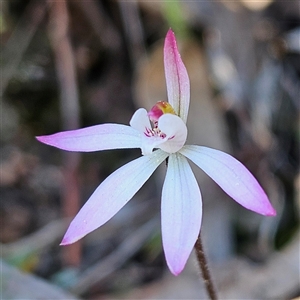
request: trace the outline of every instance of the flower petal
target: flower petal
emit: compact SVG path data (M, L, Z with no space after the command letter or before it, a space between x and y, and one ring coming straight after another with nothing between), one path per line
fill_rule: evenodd
M267 215L272 216L276 215L276 211L272 206L267 196L260 185L254 177L243 164L231 156L221 151L205 147L192 145L182 147L180 153L192 160L197 165L209 176L231 197L241 205L248 209L263 215Z
M101 226L114 216L136 193L148 179L158 166L165 160L168 155L159 149L149 156L143 156L128 163L117 170L104 180L94 192L89 199L76 216L71 223L62 241L61 245L67 245L75 242L87 234Z
M172 154L169 156L167 172L162 193L162 205L161 209L162 219L162 235L163 245L167 263L170 270L174 275L178 275L182 271L191 252L194 246L200 230L202 215L202 205L201 194L195 177L185 157L179 154Z
M166 133L166 141L160 145L159 144L159 148L166 152L170 153L174 153L181 149L185 143L187 138L187 128L185 124L181 118L175 115L171 114L164 114L159 118L158 123L158 127L165 135Z
M65 131L50 135L36 137L40 142L65 150L86 152L104 150L112 149L135 148L140 148L141 142L140 133L136 130L129 126L118 124L102 124L75 130Z
M165 40L164 49L164 62L166 82L167 87L168 101L174 109L175 111L183 120L186 124L187 119L190 99L190 84L188 75L185 67L182 61L177 47L175 35L171 29L167 33Z
M143 108L140 108L135 112L130 121L130 126L137 130L141 133L140 136L140 147L143 155L148 155L152 154L154 148L155 148L166 140L167 139L159 136L151 136L152 127L150 122L149 119L147 111Z
M144 131L148 128L151 128L151 125L149 120L148 113L145 108L140 108L134 113L130 121L130 126L140 132L146 132Z

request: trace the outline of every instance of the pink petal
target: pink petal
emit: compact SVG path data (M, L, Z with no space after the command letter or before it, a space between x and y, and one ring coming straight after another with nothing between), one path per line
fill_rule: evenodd
M202 215L202 205L201 194L197 182L191 169L185 157L179 154L171 154L169 157L167 172L162 193L162 205L161 209L162 219L162 235L163 245L167 263L170 270L174 275L178 275L182 271L191 252L194 246L200 230Z
M189 145L182 148L179 152L192 160L197 165L221 187L227 194L244 207L248 209L263 215L274 216L276 215L276 211L272 206L267 196L260 185L250 172L246 168L243 164L231 156L221 151L201 146Z
M143 156L128 163L117 170L104 180L94 192L86 203L72 221L62 241L61 245L65 245L73 243L99 227L105 223L110 219L129 201L148 179L155 170L166 158L168 155L159 149L149 156Z
M171 104L175 111L183 120L186 124L187 119L190 99L190 84L188 75L185 67L182 61L177 47L175 35L171 29L167 33L165 40L164 49L164 60L166 83L167 87L168 101Z
M75 130L65 131L50 135L36 137L40 142L65 150L86 152L103 150L129 148L139 148L141 144L140 139L140 133L129 126L117 124L102 124Z

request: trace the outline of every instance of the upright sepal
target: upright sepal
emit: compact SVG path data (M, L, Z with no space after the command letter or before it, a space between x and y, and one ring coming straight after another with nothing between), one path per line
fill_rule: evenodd
M174 109L175 111L183 120L186 124L187 119L190 99L190 83L188 75L178 50L175 36L174 32L170 29L166 36L164 47L164 60L165 74L167 89L168 101Z

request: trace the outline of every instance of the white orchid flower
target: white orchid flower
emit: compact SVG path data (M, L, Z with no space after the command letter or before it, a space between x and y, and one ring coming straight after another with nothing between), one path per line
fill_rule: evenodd
M265 193L257 181L244 165L228 154L214 149L195 145L185 145L187 134L186 122L188 115L190 96L190 84L188 74L179 54L174 33L170 29L165 37L164 52L164 64L168 98L168 102L160 101L148 112L142 108L138 109L134 114L130 122L130 126L117 124L102 124L81 129L57 133L52 135L36 137L41 142L64 150L86 152L112 149L133 148L141 148L142 156L128 163L117 170L101 183L72 221L65 235L61 244L65 245L73 243L104 224L114 216L138 191L153 173L160 164L168 158L167 171L162 191L161 204L161 219L163 248L169 269L174 275L178 275L183 269L196 241L200 231L202 215L202 202L200 190L187 158L196 164L222 188L227 194L244 207L262 215L273 216L277 214Z

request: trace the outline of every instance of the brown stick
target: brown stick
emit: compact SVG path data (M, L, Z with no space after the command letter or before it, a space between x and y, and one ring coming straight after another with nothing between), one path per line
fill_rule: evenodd
M79 107L78 92L76 80L76 73L75 62L73 51L68 33L68 24L69 22L67 4L65 0L55 1L49 1L50 14L49 33L54 53L57 74L60 87L60 109L62 120L62 126L64 130L75 129L79 127ZM71 218L75 216L79 209L78 167L80 160L79 153L66 152L63 154L64 180L62 193L63 207L63 212L65 217ZM81 246L80 242L76 243L63 249L64 253L64 260L67 265L77 266L80 262Z
M202 274L207 292L211 300L217 300L217 296L212 279L210 273L205 255L204 251L200 234L199 234L198 238L196 242L195 247L197 258Z

